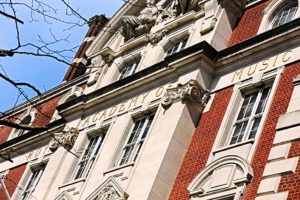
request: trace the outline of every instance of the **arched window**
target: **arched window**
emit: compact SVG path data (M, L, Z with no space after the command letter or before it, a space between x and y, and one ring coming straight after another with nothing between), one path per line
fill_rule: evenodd
M275 28L282 25L287 23L291 21L295 15L295 14L297 10L297 3L292 3L287 5L277 13L272 22L272 28Z
M28 115L22 119L20 123L22 125L30 125L32 121L32 117L29 115ZM26 133L27 131L28 130L21 129L17 134L17 136L20 136Z

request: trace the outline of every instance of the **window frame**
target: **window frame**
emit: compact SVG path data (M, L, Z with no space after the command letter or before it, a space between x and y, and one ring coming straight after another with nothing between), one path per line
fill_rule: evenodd
M72 177L73 181L77 181L78 180L87 178L99 154L103 145L103 142L105 138L108 131L109 127L106 127L106 128L102 130L96 134L90 135L88 135L87 142L85 142L84 147L84 149L77 163ZM90 150L90 144L92 145L91 141L92 142L94 138L98 138L92 150L89 152L86 150ZM83 168L83 170L79 170L81 169L81 164L85 162L86 163ZM83 157L87 156L89 157L85 158Z
M182 38L178 40L177 40L168 47L165 52L165 57L170 56L179 52L185 49L186 48L188 43L189 37L184 37ZM177 45L176 50L174 47Z
M24 189L24 191L22 191L21 198L21 200L26 200L30 199L30 197L37 187L38 183L39 183L44 172L46 167L46 164L42 164L44 165L40 165L37 167L29 169L31 170L31 173L29 178L26 182ZM34 180L35 181L33 186L30 187L31 183L33 182L32 180L36 172L39 172Z
M135 119L131 125L131 127L125 141L126 141L120 151L119 159L117 161L116 167L120 167L135 162L139 156L144 145L145 141L150 133L153 126L153 122L155 118L155 113L151 112L149 114L139 118ZM133 141L129 143L130 139L130 138L134 139L137 128L138 129L137 122L141 122L144 118L146 123L143 124L141 130L138 134L139 134L135 141ZM125 157L126 153L126 150L133 145L133 147L131 151L130 151L128 156ZM147 130L146 134L145 130ZM135 130L136 125L137 127ZM150 120L150 125L149 123Z
M130 76L136 73L139 66L141 62L140 58L127 63L125 63L125 65L120 69L119 70L118 80L121 80ZM129 67L131 67L128 74L125 77L124 74L127 74L125 73L127 72L123 73L125 70L126 72Z
M260 130L264 121L264 117L268 111L267 112L268 103L272 100L270 99L273 88L273 84L267 84L245 92L241 91L241 99L237 110L234 114L234 119L229 130L230 130L227 138L225 144L225 146L232 146L240 144L247 141L254 140L259 133L258 133ZM238 119L239 116L246 96L254 93L258 92L257 96L253 105L252 108L250 115L246 118ZM240 124L246 122L247 122L246 127L242 136L242 138L239 142L237 138L237 141L235 143L231 143L232 140L236 129L237 124ZM260 102L262 99L261 99L263 92L266 88L268 88L268 92L267 96L264 100L265 100L264 105L262 112L258 113L256 113ZM260 118L260 120L255 133L254 137L249 138L250 135L253 130L253 126L256 119ZM247 106L246 109L248 108Z
M268 29L273 29L279 27L292 21L295 17L298 10L298 3L296 2L293 2L289 3L285 5L284 6L284 7L274 12L277 12L274 14L273 15L272 19L270 23L270 28ZM292 8L296 7L293 14L292 15L292 16L289 21L286 21L288 15L286 15L285 22L281 24L276 24L278 25L274 26L275 21L279 18L279 14L282 19L282 16L283 12L287 10L288 8L290 12L291 7ZM281 21L280 19L279 21Z

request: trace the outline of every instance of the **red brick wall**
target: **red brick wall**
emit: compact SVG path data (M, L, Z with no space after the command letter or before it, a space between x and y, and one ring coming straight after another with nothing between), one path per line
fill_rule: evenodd
M52 117L56 109L56 107L62 96L57 96L42 104L37 106L38 111L33 123L32 124L36 126L40 126L48 124Z
M270 1L271 0L264 2L248 9L247 9L238 23L238 24L234 30L229 41L228 46L232 46L238 43L246 40L252 37L256 36L258 30L263 17L263 11L267 6Z
M48 124L53 116L54 113L56 109L56 107L62 96L57 96L42 104L37 106L38 111L37 112L34 120L32 124L36 126L42 126ZM3 126L1 127L0 128L0 144L6 141L13 130L13 128L7 126ZM17 116L14 117L10 119L14 122L19 117Z
M3 126L1 127L0 128L0 144L6 141L8 138L10 134L13 129L13 128L7 126ZM19 116L15 116L9 119L13 122L15 122L18 117Z
M10 195L11 196L12 196L26 168L26 164L19 166L9 170L8 175L7 173L5 180L4 178L4 183ZM1 185L0 192L0 198L1 200L5 200L7 199L3 189Z
M178 174L171 192L169 199L172 200L189 200L189 195L187 189L188 186L194 178L204 167L206 163L210 153L216 137L218 131L222 121L230 99L232 94L232 88L227 88L217 93L214 98L211 107L209 111L203 114L195 131L193 136L189 147L185 156Z
M300 161L299 159L298 165L296 169L296 172L293 174L286 175L281 178L281 180L278 191L281 192L285 191L289 191L288 200L299 200L300 198ZM300 155L300 141L295 141L294 143L293 141L289 154L289 158L295 157L299 157Z
M300 63L296 63L298 64L293 64L287 67L282 75L281 80L280 78L279 84L271 105L270 111L268 115L263 129L260 137L254 157L252 161L252 165L254 173L254 178L252 182L248 185L244 195L243 200L251 200L255 199L259 184L261 182L264 169L267 163L270 150L271 150L276 131L275 128L278 121L280 115L286 113L291 97L293 90L293 80L300 72ZM296 179L299 178L299 173L295 175L297 178L293 179L295 185ZM284 185L280 187L283 189ZM299 181L298 185L299 187Z

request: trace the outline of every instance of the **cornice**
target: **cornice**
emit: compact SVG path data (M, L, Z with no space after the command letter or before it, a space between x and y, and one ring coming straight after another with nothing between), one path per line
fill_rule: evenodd
M22 103L13 108L9 109L10 110L5 111L3 115L6 116L15 115L27 109L27 107L33 104L38 104L38 105L48 101L50 99L64 93L73 86L76 85L80 85L86 83L88 79L88 74L83 75L85 76L81 76L77 78L67 82L65 82L49 90L44 93L41 94L43 95L36 96L32 98L28 101Z
M56 109L63 115L70 112L71 109L73 113L79 110L85 109L91 105L90 102L101 97L107 96L105 99L113 98L115 96L126 91L136 89L134 88L146 87L148 83L152 81L167 75L176 69L187 65L182 65L183 62L194 62L195 60L203 58L212 69L215 64L213 64L215 60L218 52L205 41L204 41L185 49L178 53L167 57L162 61L151 66L128 77L124 79L115 82L88 94L84 94L77 98L60 105Z

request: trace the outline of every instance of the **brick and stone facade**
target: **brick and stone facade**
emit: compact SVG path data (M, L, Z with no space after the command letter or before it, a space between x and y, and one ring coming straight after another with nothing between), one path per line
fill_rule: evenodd
M5 112L5 119L47 129L25 131L5 126L0 127L0 199L25 200L31 199L46 200L226 200L292 200L300 198L300 134L300 61L299 22L300 12L298 0L213 0L183 1L163 0L149 1L133 0L126 4L109 20L103 14L90 19L89 29L66 75L62 84L33 99Z

